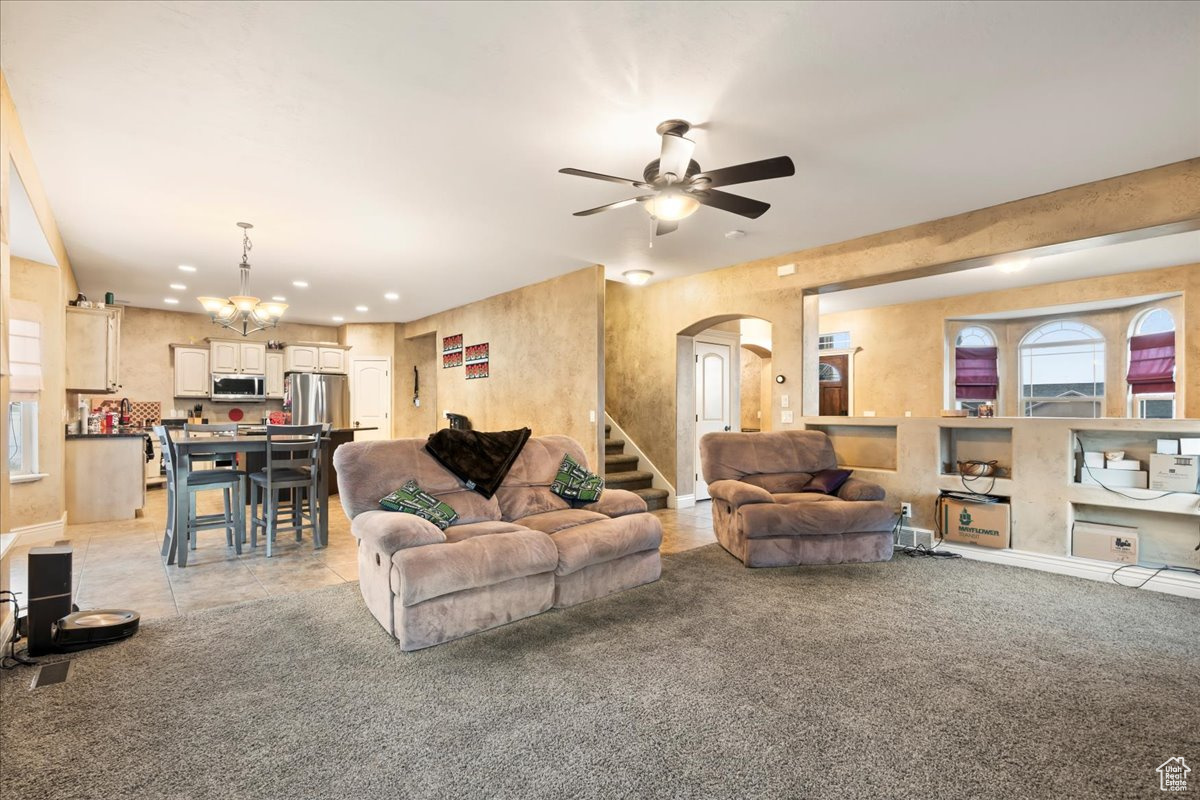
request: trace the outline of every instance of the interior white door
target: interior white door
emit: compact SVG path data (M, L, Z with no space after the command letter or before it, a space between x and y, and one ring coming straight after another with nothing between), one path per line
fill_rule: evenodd
M695 497L697 501L711 499L702 474L699 443L702 436L711 432L728 431L732 430L731 383L731 361L733 349L730 345L696 340L695 345L696 367L695 383L696 393L696 463Z
M351 419L354 426L375 427L373 431L361 431L355 434L355 440L359 441L380 439L385 440L391 439L391 411L392 395L390 374L391 360L385 357L365 357L352 359L350 391Z

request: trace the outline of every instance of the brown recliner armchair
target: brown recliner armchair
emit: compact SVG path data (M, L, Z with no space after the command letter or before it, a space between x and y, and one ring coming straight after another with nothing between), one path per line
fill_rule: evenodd
M713 501L713 525L719 543L749 567L828 564L890 560L893 550L893 528L898 516L879 485L851 477L833 494L803 492L818 471L836 468L836 458L829 438L820 431L787 430L763 433L710 433L701 438L700 449L703 474Z

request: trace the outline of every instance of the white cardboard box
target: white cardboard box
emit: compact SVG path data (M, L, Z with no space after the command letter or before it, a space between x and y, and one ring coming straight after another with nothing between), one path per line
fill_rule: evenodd
M1105 457L1103 452L1093 451L1084 451L1084 462L1085 466L1095 469L1101 469L1105 468Z
M1186 455L1152 454L1150 458L1150 473L1149 488L1159 491L1167 491L1191 493L1197 493L1198 482L1200 482L1200 455Z
M1110 470L1116 470L1137 471L1142 469L1141 461L1128 459L1122 459L1124 460L1108 461L1105 467Z
M1157 439L1156 453L1161 454L1165 454L1174 455L1179 454L1180 443L1178 439Z
M1072 531L1072 556L1129 564L1136 564L1138 559L1138 529L1120 526L1076 521Z
M1186 455L1200 455L1200 438L1180 438L1179 443L1180 447L1179 454Z
M1085 485L1096 485L1119 489L1128 488L1139 488L1144 489L1148 488L1148 473L1144 471L1118 470L1095 470L1089 471L1085 469L1081 474L1081 483Z

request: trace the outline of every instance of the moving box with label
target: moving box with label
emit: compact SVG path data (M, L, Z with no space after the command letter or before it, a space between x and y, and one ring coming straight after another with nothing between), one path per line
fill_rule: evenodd
M942 501L942 528L944 539L948 541L968 543L994 548L1006 548L1010 546L1010 506L1006 503L995 503L975 502L953 498L947 498Z
M1076 521L1072 530L1072 556L1128 564L1136 564L1138 559L1138 529L1105 524Z
M1144 471L1120 470L1089 470L1084 469L1080 477L1080 483L1087 485L1105 486L1111 488L1135 488L1146 489L1148 485L1148 473Z
M1196 493L1200 479L1200 455L1178 455L1152 454L1150 457L1149 488L1160 491Z

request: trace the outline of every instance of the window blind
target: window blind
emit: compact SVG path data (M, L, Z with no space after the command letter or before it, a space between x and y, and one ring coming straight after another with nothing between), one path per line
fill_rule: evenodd
M1130 337L1130 361L1127 380L1131 387L1133 394L1175 393L1174 371L1175 367L1175 331L1161 332Z
M41 364L40 323L26 320L12 319L9 325L9 350L10 392L13 400L26 399L39 393L43 387Z
M998 349L994 347L955 347L955 374L956 400L993 400L997 398L999 380L997 362Z

